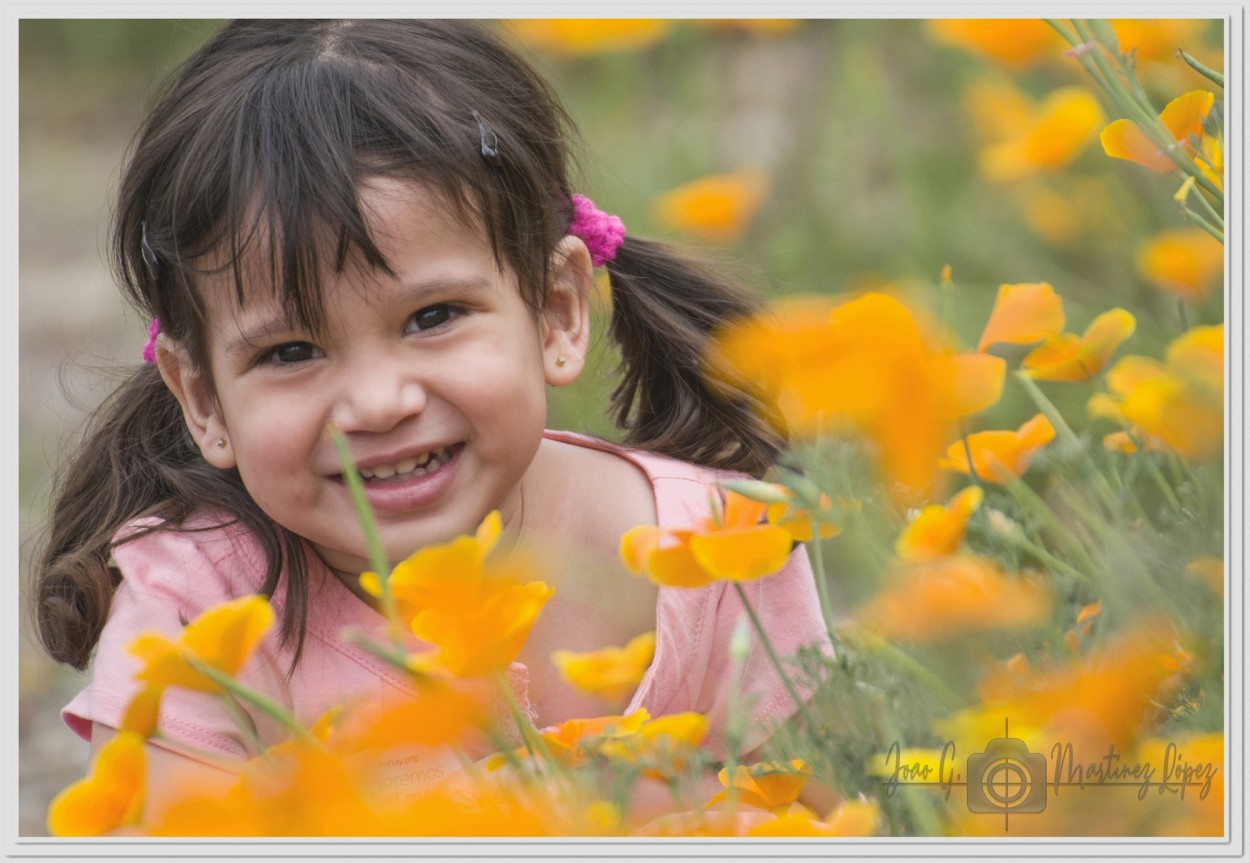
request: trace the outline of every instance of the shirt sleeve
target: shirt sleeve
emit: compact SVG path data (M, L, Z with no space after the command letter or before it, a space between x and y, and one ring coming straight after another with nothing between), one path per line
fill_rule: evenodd
M109 614L94 656L90 682L62 711L62 719L80 737L90 740L92 722L118 729L130 700L143 686L133 679L141 664L126 647L142 631L156 631L175 639L185 624L206 609L239 595L236 580L230 577L229 563L238 556L224 532L191 532L159 530L116 546L112 555L123 577L114 594ZM152 743L201 760L226 757L243 758L249 754L241 735L216 695L169 687L163 694L157 728L169 743L153 738ZM265 666L263 659L253 655L248 666ZM261 667L260 674L272 677Z
M708 744L716 753L724 751L733 673L730 642L740 619L750 628L750 649L741 671L740 694L747 718L743 751L748 753L763 744L778 726L799 710L732 584L725 584L715 608L707 666L695 708L709 717L710 730ZM832 656L832 647L824 624L805 545L793 550L784 568L775 574L744 583L742 590L800 699L810 698L813 687L799 675L797 667L789 661L803 646L814 646Z

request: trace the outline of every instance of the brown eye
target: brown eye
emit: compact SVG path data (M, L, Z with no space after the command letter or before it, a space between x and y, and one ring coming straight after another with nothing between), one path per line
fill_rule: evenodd
M304 362L318 358L321 354L320 350L311 344L302 342L295 342L279 345L267 351L264 357L266 361L281 365L294 364Z
M410 328L419 331L426 331L437 328L449 322L456 315L457 311L453 306L446 304L439 304L419 310L409 320Z

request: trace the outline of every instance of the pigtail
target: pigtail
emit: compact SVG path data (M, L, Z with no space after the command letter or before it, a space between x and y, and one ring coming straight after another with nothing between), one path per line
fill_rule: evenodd
M774 410L744 390L710 386L704 359L711 335L720 326L755 312L760 305L750 294L699 263L683 257L659 243L628 235L607 266L611 281L613 310L609 334L621 351L622 379L612 395L612 413L617 425L626 431L624 443L703 465L761 476L776 460L786 443Z
M279 534L247 494L234 471L222 471L206 463L187 431L178 401L165 385L155 365L144 364L107 399L93 415L76 455L57 474L46 540L36 566L31 600L40 642L54 659L84 671L107 619L113 595L122 575L110 562L116 531L138 517L153 516L163 519L161 526L130 533L127 541L162 527L179 525L195 510L204 506L223 508L253 529L270 562L262 593L272 594L286 560L302 561L298 539ZM305 590L289 591L283 621L304 620ZM302 627L298 627L296 657L302 644Z

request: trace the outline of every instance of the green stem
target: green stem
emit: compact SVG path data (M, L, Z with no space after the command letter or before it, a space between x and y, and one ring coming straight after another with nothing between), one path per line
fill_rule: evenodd
M1222 214L1216 211L1211 202L1207 200L1206 196L1199 192L1195 197L1199 200L1201 204L1214 224L1222 230L1224 222Z
M241 684L228 674L207 663L193 657L188 657L184 660L196 671L219 685L229 693L278 722L292 732L294 736L306 743L321 746L316 738L296 720L294 716L274 700Z
M1116 497L1103 475L1098 471L1085 451L1081 442L1058 410L1032 379L1024 371L1017 371L1016 376L1035 403L1055 428L1060 438L1069 449L1080 454L1093 479L1094 485L1109 512L1114 512L1116 508Z
M1072 33L1065 29L1061 23L1056 19L1049 19L1042 19L1073 47L1077 47L1080 43Z
M897 667L902 668L928 687L931 692L949 709L956 710L964 705L964 700L948 686L933 672L917 660L885 639L855 624L846 624L840 630L841 638L862 650L883 658Z
M1218 241L1222 244L1225 242L1223 231L1185 204L1182 204L1181 207L1186 216L1197 224ZM1199 193L1199 199L1206 200Z
M1198 185L1205 189L1222 205L1224 199L1223 194L1197 167L1184 151L1176 149L1176 142L1148 101L1143 105L1120 85L1113 70L1109 66L1099 49L1079 54L1078 59L1099 85L1115 102L1160 148L1160 152L1185 173L1194 177ZM1073 19L1073 24L1084 43L1095 42L1082 21ZM1124 75L1136 85L1135 78L1128 69Z
M788 693L797 707L797 711L810 733L815 733L816 727L808 713L805 701L800 698L773 647L767 633L764 628L740 583L735 581L733 585L764 647L769 658L780 677Z
M1044 527L1056 542L1066 547L1075 559L1092 574L1098 569L1089 554L1073 537L1071 533L1062 523L1049 505L1042 499L1023 480L1012 477L1004 485L1016 500L1030 509L1039 519Z
M378 577L381 588L381 610L395 632L399 631L398 615L394 599L390 589L390 563L380 541L374 516L365 494L359 473L350 454L346 436L335 427L329 426L328 432L336 449L357 516L361 526L370 563Z
M810 521L813 534L811 545L814 577L822 614L827 632L832 643L834 632L833 615L824 565L823 544L820 535L820 523L818 518L812 517Z
M421 672L414 671L410 664L408 654L402 649L394 644L375 641L362 632L353 629L343 633L343 639L400 670L415 676L420 676Z
M1177 53L1184 62L1196 71L1222 88L1225 86L1225 79L1223 74L1203 64L1191 55L1186 52L1182 49L1177 49Z
M533 765L537 771L540 766L535 755L541 757L543 763L541 772L550 776L555 774L548 774L546 768L551 768L559 774L560 768L540 735L535 735L529 718L522 713L507 678L500 669L495 669L493 674L496 687L502 695L507 705Z
M246 738L253 748L254 752L258 754L264 751L266 747L260 738L258 729L252 717L243 707L235 696L228 691L222 691L221 696L223 705L233 721Z
M1094 579L1051 554L1043 547L1022 536L1014 536L1012 541L1020 547L1052 568L1067 575L1083 584L1093 587Z

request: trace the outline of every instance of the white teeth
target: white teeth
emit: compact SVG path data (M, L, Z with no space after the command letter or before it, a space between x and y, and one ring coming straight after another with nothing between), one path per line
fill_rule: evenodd
M433 472L450 458L450 447L443 447L436 450L425 452L416 457L406 459L394 465L382 465L371 468L362 468L358 471L363 479L390 479L396 476L415 474L419 475Z

